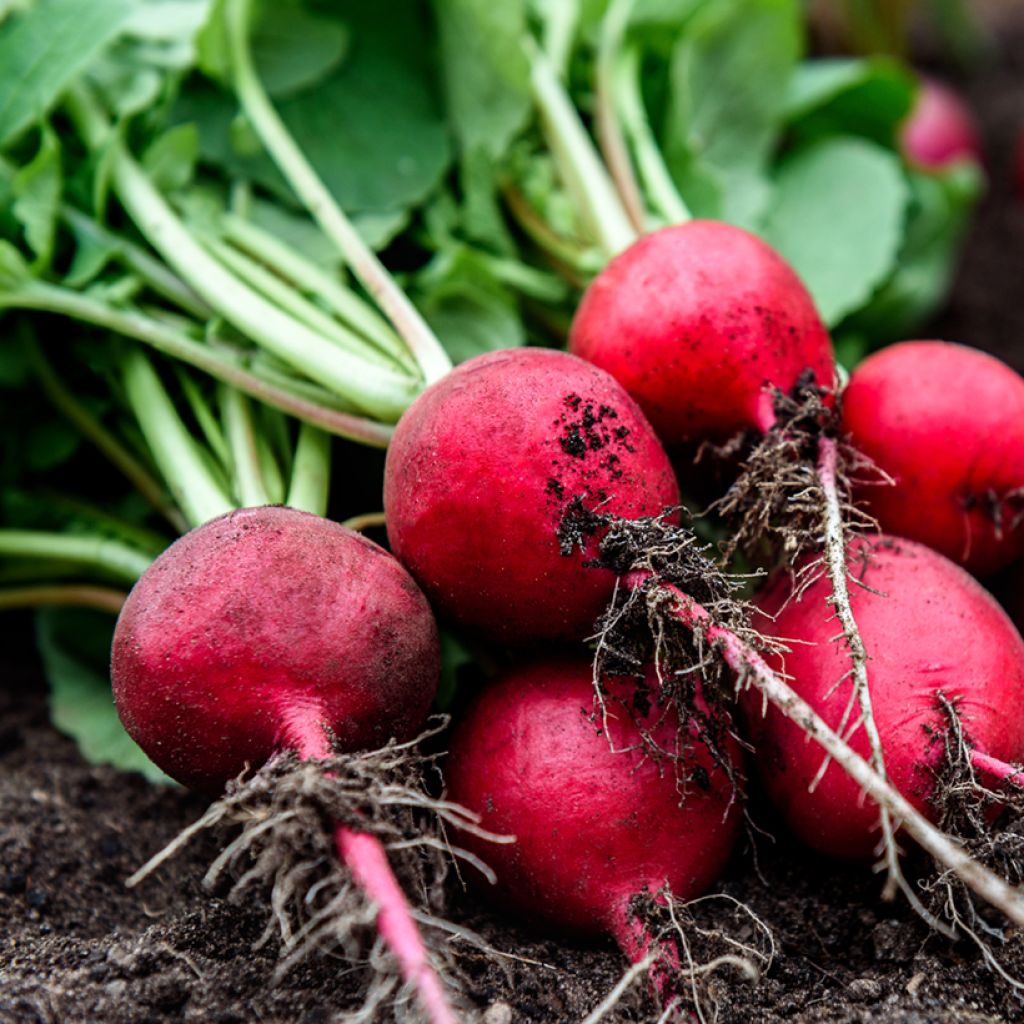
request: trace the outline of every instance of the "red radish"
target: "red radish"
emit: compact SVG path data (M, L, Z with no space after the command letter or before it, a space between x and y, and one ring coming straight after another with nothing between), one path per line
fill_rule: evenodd
M910 341L891 346L869 357L853 373L843 396L842 425L852 444L895 481L895 486L864 486L857 495L885 531L925 543L979 575L991 573L1024 553L1024 384L1024 378L992 356L966 347L939 341Z
M391 548L416 578L440 613L462 626L515 645L539 639L583 638L606 606L615 583L612 572L582 565L596 554L596 542L584 539L584 551L574 551L558 538L565 514L577 503L625 518L654 516L679 503L679 492L668 458L640 410L618 384L604 372L564 352L520 348L483 355L461 365L418 398L399 423L386 460L384 499Z
M436 690L439 672L438 634L430 608L411 578L392 556L357 533L317 516L283 507L259 507L230 512L184 535L161 555L135 585L119 617L113 642L112 679L117 707L128 732L164 771L190 787L214 793L248 767L258 767L280 751L292 749L303 759L382 746L390 738L411 739L425 717ZM416 987L435 1024L454 1019L377 837L339 825L334 832L339 853L379 911L377 927L399 960L405 979Z
M706 440L726 440L748 429L766 433L776 421L769 386L788 392L808 370L820 386L831 387L835 373L831 343L811 297L793 270L772 248L748 232L724 223L698 220L662 229L643 237L610 262L589 287L577 311L570 333L570 351L611 373L640 405L667 446Z
M851 569L867 587L851 586L851 602L868 653L868 677L875 721L881 739L889 780L919 811L934 819L935 770L943 757L948 720L938 695L955 706L966 735L977 750L974 766L991 774L993 766L1024 759L1024 643L996 601L967 573L934 551L913 542L888 538L852 545ZM760 777L784 820L804 842L835 857L869 859L879 838L877 805L862 798L860 787L832 763L816 787L808 792L824 761L821 749L806 742L805 731L772 708L761 718L761 694L751 691L747 699L748 721ZM774 617L770 633L791 643L789 652L776 663L792 677L792 687L837 732L849 731L857 720L857 708L850 709L850 693L848 653L835 641L836 625L827 602L832 589L824 577L794 598L790 574L778 576L757 599L758 607ZM848 740L850 746L866 758L869 744L861 727Z
M691 728L685 733L690 747L678 762L645 754L639 726L650 730L650 740L667 751L679 751L681 729L674 713L655 707L630 711L634 681L618 680L608 683L607 724L595 707L591 663L585 659L541 660L511 670L482 693L458 725L452 738L446 776L450 798L481 814L484 828L517 837L514 843L498 846L467 838L498 878L496 893L504 904L537 922L585 935L612 934L631 960L642 958L648 941L629 910L631 898L645 891L653 895L667 885L675 898L686 901L700 895L721 873L737 838L741 816L737 790ZM726 756L739 766L740 746L731 738L724 744ZM693 777L683 788L677 780L680 771Z
M941 170L956 162L966 160L983 164L983 155L979 131L973 114L963 99L949 86L933 78L925 77L921 81L914 106L901 128L900 137L901 148L908 161L926 170Z

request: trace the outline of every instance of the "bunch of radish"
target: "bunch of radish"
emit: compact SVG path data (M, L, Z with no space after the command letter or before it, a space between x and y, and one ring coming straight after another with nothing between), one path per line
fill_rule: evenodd
M868 859L880 848L891 884L917 899L901 875L897 838L904 833L1017 924L1024 925L1024 898L935 827L942 795L932 782L953 720L969 742L971 765L995 785L1014 784L1024 736L1012 711L1024 698L1024 641L967 571L991 573L1024 552L1024 381L994 361L957 346L911 341L868 360L841 391L830 337L798 275L767 244L737 226L688 220L634 240L626 216L606 236L611 260L589 286L572 325L568 352L523 348L477 357L452 370L434 337L372 256L353 246L346 220L331 204L325 224L420 365L421 375L387 405L396 414L423 381L433 381L399 419L386 456L384 506L391 554L322 516L251 500L197 503L188 532L146 570L121 612L113 647L113 690L126 728L160 767L188 786L215 794L246 773L287 758L320 763L329 782L334 758L414 738L438 688L438 619L472 638L513 652L512 664L479 693L452 733L445 777L473 864L489 866L501 902L568 932L612 936L670 1009L687 998L693 981L676 936L658 928L649 907L674 908L712 887L737 844L748 777L761 779L789 827L817 849ZM330 829L336 854L374 909L377 929L422 1013L434 1024L457 1019L378 836L355 807ZM723 505L749 513L739 528L749 549L768 548L778 573L747 609L683 524L679 508L697 473L689 456L703 445L727 449L739 475ZM329 200L314 173L268 143L318 217ZM760 505L751 467L777 466L781 485ZM257 103L249 114L269 138L280 139L272 114ZM863 538L867 515L884 532Z

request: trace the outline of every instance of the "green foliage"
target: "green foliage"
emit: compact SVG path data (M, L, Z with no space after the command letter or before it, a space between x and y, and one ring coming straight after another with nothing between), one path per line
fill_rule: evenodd
M671 91L665 130L665 150L680 187L694 213L724 219L746 226L754 225L769 193L763 179L768 157L776 140L778 115L802 46L799 7L791 0L728 0L707 5L679 37L671 59Z
M5 145L48 113L71 82L124 28L130 17L141 6L139 0L37 0L29 9L8 19L0 28L0 146Z
M451 145L424 36L430 32L415 4L404 1L373 6L352 2L330 5L340 24L348 25L353 40L350 57L313 87L288 95L275 105L291 134L345 211L371 213L392 212L419 204L439 184L451 161ZM201 158L227 174L252 180L290 203L295 199L268 157L243 146L240 153L232 126L238 112L234 96L221 89L199 83L189 85L180 97L174 116L180 122L195 122L199 132ZM224 61L207 57L207 68L222 74ZM269 52L270 40L263 49L265 61Z
M892 271L900 248L903 223L909 192L899 161L894 155L861 139L832 138L799 151L781 165L775 183L771 210L763 226L764 237L790 261L810 290L826 323L832 326L865 303Z
M109 764L123 771L137 771L153 782L170 783L170 779L155 766L125 731L118 717L111 693L108 670L114 620L112 616L84 610L44 610L37 614L37 642L51 693L51 715L55 726L73 738L85 758L94 764Z

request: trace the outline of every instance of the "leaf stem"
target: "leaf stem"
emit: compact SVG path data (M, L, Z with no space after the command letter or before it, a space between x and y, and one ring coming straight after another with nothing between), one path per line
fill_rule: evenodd
M129 584L133 584L148 568L152 561L152 557L119 541L101 536L30 530L0 529L0 557L27 558L64 562L95 569Z
M0 611L5 610L54 606L82 607L105 611L118 615L127 597L126 592L112 588L81 584L54 584L0 589Z
M330 340L342 350L358 358L365 358L383 369L405 371L400 364L396 367L394 360L381 353L377 347L368 343L366 339L352 331L311 302L299 291L268 270L245 253L221 240L210 237L201 239L207 250L248 285L301 322Z
M107 147L117 195L143 234L164 259L207 303L243 334L321 384L353 401L358 407L386 421L395 421L418 393L417 383L404 375L387 371L338 349L329 340L277 307L243 282L205 250L164 199L140 165L114 136L108 119L92 95L79 85L68 93L66 107L87 145L94 150Z
M174 303L184 311L204 321L214 315L213 311L193 290L164 264L137 245L109 230L92 218L65 203L60 210L61 217L75 232L101 244L109 246L125 266L139 276L153 291Z
M31 365L44 392L53 404L77 430L114 464L117 468L178 533L186 530L186 521L179 511L169 502L166 490L162 484L127 447L95 417L86 408L65 385L35 339L28 339L26 345Z
M0 308L32 309L60 314L107 329L142 342L171 357L190 364L218 380L233 386L254 398L328 431L374 447L386 447L394 429L389 425L347 413L313 401L298 390L292 391L278 381L269 381L247 370L224 350L215 350L155 318L133 310L115 308L97 299L60 286L34 281L14 290L0 293Z
M223 216L221 225L225 239L270 266L300 291L314 293L344 322L384 352L396 359L407 369L414 369L415 361L410 362L409 352L387 321L359 296L310 260L263 228L235 213L228 213Z
M636 157L637 165L647 196L657 212L670 224L680 224L691 220L692 216L672 178L652 130L643 99L641 84L642 67L639 49L630 46L620 57L616 79L616 92L622 124L629 135Z
M231 453L232 476L237 494L242 506L259 506L271 503L264 479L250 402L247 397L237 390L222 384L218 390L227 439Z
M190 524L196 526L236 508L235 504L213 476L201 455L200 448L182 421L148 357L139 349L130 349L123 357L123 375L128 400L156 463Z
M225 18L236 92L247 117L269 153L303 204L345 259L357 277L382 310L415 357L428 385L451 370L451 362L434 333L370 248L366 245L291 136L266 93L256 71L249 46L250 0L225 0Z
M301 424L295 449L291 479L285 504L323 517L327 514L330 472L330 436L307 424Z
M531 38L526 43L531 66L531 85L535 101L542 115L552 152L566 186L575 198L582 218L607 257L613 256L635 242L637 235L608 174L565 88L546 57Z
M636 232L641 234L645 231L646 213L642 194L633 168L629 149L619 115L616 90L618 60L635 0L612 0L602 21L597 52L595 76L597 134L605 161L631 223Z

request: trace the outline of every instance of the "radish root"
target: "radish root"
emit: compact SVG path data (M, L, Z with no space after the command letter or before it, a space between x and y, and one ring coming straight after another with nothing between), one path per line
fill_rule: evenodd
M824 436L820 439L817 475L823 499L823 556L832 591L829 601L842 629L841 637L849 654L853 696L859 708L859 717L847 737L862 726L869 742L871 765L880 777L887 778L882 744L873 712L868 675L868 654L853 613L848 583L850 577L847 548L849 524L855 512L846 493L841 493L842 475L839 470L839 446L835 440ZM894 899L897 890L902 891L914 909L934 927L937 922L925 909L903 874L892 815L885 806L880 805L880 823L882 834L882 861L887 877L882 897L887 900Z
M479 827L477 815L453 803L429 797L424 790L424 778L436 769L437 755L422 755L418 744L446 728L446 719L432 721L426 733L407 744L392 742L380 750L356 754L302 757L290 750L278 754L253 776L232 781L223 797L128 881L135 885L200 832L220 826L241 824L241 832L216 857L203 880L209 889L229 880L229 898L235 902L247 901L253 888L269 889L271 914L257 947L276 939L280 945L279 978L317 951L340 949L348 960L368 967L363 1003L352 1019L377 1020L383 1003L402 1008L403 1018L447 1024L456 1020L440 977L457 991L459 975L445 937L452 935L482 945L473 934L444 920L445 884L453 858L461 858L490 874L478 858L448 841L449 827L502 841ZM424 926L429 946L417 926Z
M715 623L708 611L674 585L655 581L648 572L633 572L624 579L627 586L647 588L648 600L658 602L663 614L669 615L687 629L702 634L706 642L716 646L725 662L737 676L738 686L754 686L783 714L795 722L869 797L889 814L936 862L955 875L971 890L1019 926L1024 926L1024 894L970 855L964 846L933 825L839 736L765 661L761 654L731 630Z

